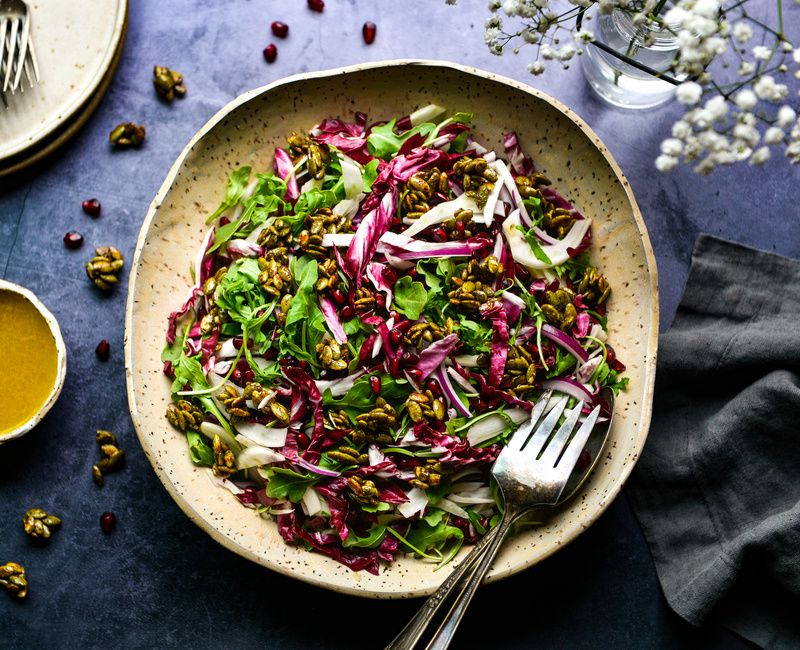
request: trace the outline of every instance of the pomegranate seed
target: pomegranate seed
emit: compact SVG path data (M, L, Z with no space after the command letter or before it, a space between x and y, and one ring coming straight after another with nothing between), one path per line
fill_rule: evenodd
M268 360L276 360L277 358L277 354L278 354L276 349L270 348L264 354L264 358Z
M577 461L575 467L579 474L584 473L589 467L591 463L591 455L588 449L584 448L581 452Z
M402 355L402 360L404 364L410 366L415 365L419 362L419 358L416 354L409 352L404 352Z
M362 31L363 38L366 44L371 44L375 41L377 26L372 22L365 22L363 26Z
M433 231L434 239L440 242L443 242L447 240L447 233L444 229L440 227L441 228L437 228Z
M428 379L425 385L426 389L431 391L435 397L441 396L441 390L437 381L433 379Z
M96 348L96 355L100 361L104 362L108 360L110 355L110 344L108 340L103 339L99 343Z
M324 0L307 0L308 7L313 11L320 13L324 12L324 7L325 5Z
M355 314L355 311L353 307L349 305L345 305L341 310L341 317L346 320L352 319Z
M416 381L419 381L422 375L422 371L416 368L413 368L406 371L411 378L412 379Z
M398 357L393 359L389 359L387 363L388 363L389 374L394 378L399 378L402 370L401 361Z
M382 382L380 377L372 375L369 379L370 387L373 393L378 394L380 393L381 389Z
M242 370L237 367L233 372L231 376L232 381L235 383L240 384L242 379Z
M385 297L384 295L379 293L375 296L376 304L378 308L383 308L385 305Z
M74 250L79 248L82 246L84 238L79 232L75 231L70 231L64 235L63 239L64 245L66 248Z
M117 523L117 519L113 512L104 512L100 518L100 525L101 529L104 533L109 534L115 529Z
M385 280L391 285L395 284L397 280L397 274L395 270L388 266L385 266L382 270L382 275Z
M403 337L403 331L396 329L392 329L389 334L390 342L394 345L398 345L401 341Z
M276 45L271 42L263 51L264 58L268 63L272 63L276 60L278 52Z
M229 224L230 222L229 218L225 217L221 217L220 220L220 225L223 226Z
M300 432L296 435L298 446L304 448L310 444L310 440L307 434L303 433L304 432Z
M241 349L241 348L243 344L243 338L241 337L235 337L233 340L233 344L236 350Z
M487 407L486 403L482 400L478 398L475 402L473 407L476 412L479 413L485 412L485 411Z
M417 276L417 269L414 267L410 267L406 272L407 275L413 278Z
M390 318L395 319L395 323L399 317L399 315L397 311L395 310L391 310L389 313Z
M335 289L332 293L333 300L340 306L345 304L347 298L345 294L339 289Z
M299 360L297 363L297 367L298 367L302 369L307 369L309 365L307 361L303 360Z
M289 27L288 25L282 22L278 21L274 21L271 25L272 32L275 36L280 38L284 38L288 35Z
M101 205L97 198L93 198L82 201L82 208L84 213L93 217L99 217L101 209Z
M463 233L465 229L465 223L462 221L457 221L455 225L455 228L459 233Z
M244 378L246 382L253 382L255 378L254 372L251 370L246 370L244 374Z

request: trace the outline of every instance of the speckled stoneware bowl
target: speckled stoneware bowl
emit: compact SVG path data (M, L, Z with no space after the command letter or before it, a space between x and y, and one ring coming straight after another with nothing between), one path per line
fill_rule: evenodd
M60 327L55 317L39 299L35 294L26 288L14 283L0 279L0 291L8 291L20 295L32 304L46 321L54 340L57 356L57 368L54 383L45 402L31 418L16 428L0 436L0 445L22 436L32 430L45 416L56 402L62 390L66 374L67 356L67 350L61 332Z
M609 306L609 333L619 357L627 364L631 388L617 399L614 423L604 456L582 491L546 524L508 540L488 579L500 579L535 564L571 540L595 521L618 493L644 445L650 421L658 327L657 270L646 230L628 183L598 137L571 110L534 88L496 75L449 63L428 61L387 61L291 77L242 95L216 114L191 140L169 172L144 221L132 267L127 308L125 350L130 409L142 445L161 481L186 514L226 548L272 569L329 589L370 597L401 598L430 594L445 578L450 568L434 571L434 565L404 557L377 576L353 572L327 557L283 544L274 523L241 506L228 491L213 486L206 471L191 464L184 437L169 426L164 417L169 398L169 382L162 374L161 354L167 314L179 305L191 284L189 270L206 228L203 221L220 201L229 172L245 163L257 170L272 170L272 153L291 130L306 130L325 117L351 118L354 111L365 110L373 120L402 115L428 103L474 112L477 140L501 150L502 133L517 130L526 149L559 190L593 219L593 255L614 289Z

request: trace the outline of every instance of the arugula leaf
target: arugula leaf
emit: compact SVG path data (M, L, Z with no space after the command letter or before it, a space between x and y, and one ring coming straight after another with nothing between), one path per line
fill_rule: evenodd
M605 360L597 367L593 378L598 382L600 386L612 389L616 395L621 390L626 390L629 382L629 377L618 378L618 373L610 368Z
M492 329L490 325L483 321L477 322L470 319L459 314L459 338L469 350L475 353L486 352L490 352L491 350L489 343L492 337Z
M373 524L371 528L367 531L366 537L360 537L351 530L342 544L344 548L375 548L380 545L386 533L386 525L377 524Z
M258 263L254 258L241 258L233 263L220 282L216 294L216 301L218 306L226 311L232 320L246 325L251 323L256 317L257 312L270 303L276 302L274 298L268 299L264 293L258 281L260 270Z
M370 192L373 184L376 179L378 174L379 160L374 158L370 162L363 166L362 176L363 186L363 190L366 194Z
M352 387L341 398L334 398L328 388L323 395L323 406L327 408L344 409L354 418L358 414L371 410L374 406L375 396L371 389L368 375L364 375L355 381ZM381 374L381 396L391 403L401 403L406 400L412 389L411 385L405 380L396 380L387 374Z
M418 526L407 535L407 539L410 544L426 552L434 550L438 552L442 558L438 566L440 567L448 563L456 554L462 545L464 540L463 532L457 527L448 525L447 520L443 519L436 525L432 527L424 518L418 522Z
M288 500L296 503L302 500L306 490L320 480L321 477L305 474L301 474L290 469L275 467L268 467L266 471L268 478L266 493L269 497Z
M547 264L553 264L542 248L537 239L532 228L528 230L518 224L516 228L522 232L534 255L537 259Z
M553 367L547 374L548 378L558 377L563 375L576 364L577 361L573 355L565 352L561 349L557 347L556 352L556 361Z
M230 208L234 207L239 201L249 181L251 170L251 166L243 166L230 174L228 179L226 193L225 197L215 212L207 219L206 223L209 224Z
M299 213L308 214L313 213L322 208L331 208L344 198L344 186L342 182L340 190L326 190L313 188L301 194L298 199L295 205L295 211L298 215Z
M422 146L430 146L438 136L442 128L450 124L455 123L469 124L474 117L474 113L460 112L456 112L453 116L439 123L428 135Z
M213 466L215 461L211 446L207 443L199 433L188 429L186 433L190 456L193 463L197 465L208 466Z
M207 380L200 361L203 355L199 354L193 357L183 356L173 364L175 376L171 389L173 394L183 389L186 384L190 385L192 390L203 390L209 388Z
M287 314L284 328L279 341L281 351L307 361L313 366L319 367L314 348L326 333L326 322L320 309L314 288L318 275L316 261L307 254L293 260L292 269L298 288Z
M412 320L417 320L420 316L425 307L428 297L427 291L422 283L415 281L409 276L405 275L396 282L394 289L394 301L396 309Z
M423 123L405 132L401 135L396 134L394 130L396 123L396 119L393 119L384 125L373 127L370 134L367 138L367 146L370 154L377 158L381 158L387 160L398 152L406 140L417 134L427 135L435 129L435 125L431 123Z
M421 518L425 521L431 526L437 526L442 520L446 513L442 510L435 508L430 507L426 509L426 514Z

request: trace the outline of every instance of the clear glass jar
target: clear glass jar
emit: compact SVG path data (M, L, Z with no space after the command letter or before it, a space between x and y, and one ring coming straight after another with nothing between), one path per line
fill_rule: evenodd
M585 77L592 88L601 98L615 106L638 109L650 108L666 103L674 97L675 86L621 60L593 45L587 45L581 58ZM617 9L610 14L596 16L595 38L616 51L659 72L667 72L679 49L674 33L654 23L648 23L639 26L635 26L630 15ZM676 77L680 80L686 77Z

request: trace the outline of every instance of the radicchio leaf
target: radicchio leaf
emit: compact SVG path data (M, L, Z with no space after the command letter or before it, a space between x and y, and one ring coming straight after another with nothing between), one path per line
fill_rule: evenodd
M483 317L492 321L493 333L489 377L489 385L496 387L500 385L505 368L508 352L508 344L509 336L506 310L501 302L494 300L480 305L480 312Z
M439 340L432 343L419 353L419 360L416 367L420 374L418 380L419 382L423 381L435 370L439 367L444 360L456 347L460 342L457 334L453 333Z
M287 187L285 195L285 200L294 203L298 197L300 193L296 177L294 173L294 165L288 153L285 149L278 147L275 152L274 169L277 176L286 182Z
M347 251L344 260L344 271L357 287L361 286L365 270L376 250L379 240L389 228L394 214L397 196L397 188L390 188L376 207L361 220L350 247Z
M512 131L504 134L503 143L506 156L511 166L513 172L518 176L528 176L536 170L530 157L523 151L516 133Z

